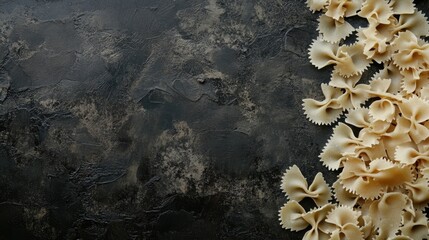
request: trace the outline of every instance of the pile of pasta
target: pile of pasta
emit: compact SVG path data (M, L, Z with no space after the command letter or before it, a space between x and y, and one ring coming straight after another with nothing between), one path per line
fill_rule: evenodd
M421 38L429 35L429 24L423 13L416 10L412 0L307 0L307 5L313 12L321 11L318 30L320 34L311 45L309 51L311 63L319 69L332 65L333 69L329 84L320 84L325 100L303 99L303 108L308 120L320 125L331 125L344 115L345 123L338 123L319 157L323 165L330 170L339 172L338 180L330 187L319 172L310 184L295 164L283 174L281 188L289 200L280 210L279 214L281 226L292 231L307 230L303 239L348 239L352 240L375 239L428 239L428 221L425 211L429 203L429 44ZM356 29L346 20L353 15L367 20L368 25ZM379 71L369 79L361 79L364 72L372 64L379 67ZM299 203L306 198L314 200L315 208L307 210ZM344 43L347 37L356 37L354 43L348 45Z

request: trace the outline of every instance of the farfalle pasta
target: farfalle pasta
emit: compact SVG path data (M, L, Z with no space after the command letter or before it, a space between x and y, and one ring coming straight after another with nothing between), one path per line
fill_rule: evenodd
M334 68L337 73L342 76L349 77L354 75L361 74L369 66L370 62L367 58L363 53L363 44L344 45L340 46L338 44L334 44L324 41L322 37L318 37L312 44L310 48L310 59L311 63L320 69L325 67L329 65L334 65Z
M321 88L325 99L321 101L316 100L312 99L303 99L303 108L307 117L313 122L320 125L320 124L327 125L331 124L342 114L344 110L339 101L339 97L342 96L341 90L330 86L326 84L321 84Z
M394 14L413 14L415 11L413 0L390 0L389 2L389 6L390 6Z
M338 20L337 20L326 15L321 15L319 19L319 25L318 29L319 33L323 36L323 40L333 43L336 43L350 35L355 29L353 26L342 18Z
M381 0L366 0L363 4L361 10L358 15L363 18L365 18L369 20L367 21L372 21L383 24L390 24L389 19L393 14L393 9L389 5L387 1Z
M322 174L318 173L315 177L311 185L309 187L307 181L299 169L295 164L290 169L286 171L283 177L282 184L282 189L285 194L292 200L300 201L305 198L310 198L319 206L327 204L331 197L330 189L328 185L325 181ZM294 179L294 181L289 181L289 179Z
M344 206L337 206L328 214L325 221L328 223L327 228L327 232L331 235L330 238L333 239L339 239L343 238L343 236L347 239L363 240L363 233L360 228L358 222L358 218L360 217L361 213L355 210L350 207Z
M422 37L429 37L429 23L425 15L416 9L413 0L307 0L307 5L312 12L321 11L318 30L319 34L309 48L309 60L318 69L331 67L332 71L330 82L321 84L324 100L304 99L303 104L304 113L310 121L319 125L332 125L344 114L344 123L339 123L334 127L332 135L319 155L321 163L330 170L339 172L337 181L332 185L334 198L332 199L331 189L324 179L321 173L317 173L313 181L310 185L295 164L283 175L281 188L290 200L279 211L281 227L294 231L307 230L302 239L350 239L354 240L411 239L429 239L428 220L425 210L429 207L429 44ZM347 18L356 15L365 19L369 24L356 29L348 23ZM300 202L305 198L312 199L316 208L308 210ZM368 67L380 69L369 80L364 72ZM348 45L343 44L343 40L356 31L356 41Z

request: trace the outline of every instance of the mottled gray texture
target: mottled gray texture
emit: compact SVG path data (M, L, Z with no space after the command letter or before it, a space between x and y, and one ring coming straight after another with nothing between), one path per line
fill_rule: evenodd
M284 170L293 164L299 165L311 180L318 170L324 170L317 157L331 131L330 127L315 126L306 120L301 109L302 97L321 97L320 83L328 81L329 69L320 71L311 66L307 57L307 47L316 36L317 16L306 8L303 0L251 0L247 1L215 0L21 0L0 2L0 239L294 239L303 235L280 229L277 211L287 200L279 189L280 179ZM327 173L327 179L332 182L336 173Z

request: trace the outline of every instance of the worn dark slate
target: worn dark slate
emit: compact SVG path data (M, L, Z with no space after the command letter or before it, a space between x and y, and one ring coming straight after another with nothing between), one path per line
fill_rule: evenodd
M306 120L301 109L302 98L310 97L321 98L320 83L329 81L329 69L319 71L309 64L307 47L317 35L317 14L313 14L306 8L303 0L90 0L0 0L0 239L268 239L298 239L303 233L292 233L280 228L277 211L287 200L279 189L281 175L290 165L297 164L310 180L320 169L331 183L337 174L326 172L318 160L318 156L332 128L316 126ZM429 5L420 0L420 7Z

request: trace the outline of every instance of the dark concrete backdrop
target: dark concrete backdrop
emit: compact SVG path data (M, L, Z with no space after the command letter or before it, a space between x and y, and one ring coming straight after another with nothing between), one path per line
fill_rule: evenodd
M0 239L297 239L303 233L291 233L279 227L278 210L287 200L279 189L281 175L291 164L298 164L310 180L320 170L324 170L317 157L331 131L330 127L316 126L307 121L301 109L302 98L308 97L321 98L320 83L328 81L329 69L320 72L310 65L307 55L307 47L317 35L317 14L312 14L301 0L15 0L0 0ZM326 176L332 182L336 172Z

